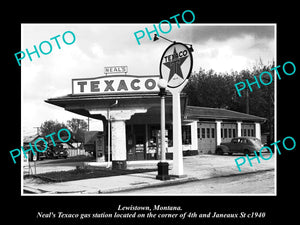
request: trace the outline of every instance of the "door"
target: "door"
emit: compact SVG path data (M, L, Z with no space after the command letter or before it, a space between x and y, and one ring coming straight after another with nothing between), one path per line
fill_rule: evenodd
M216 129L216 124L214 123L198 123L197 126L198 146L200 153L214 153L216 146L216 133L215 135Z
M255 136L255 125L253 124L249 124L243 123L241 127L242 131L241 134L242 132L242 136L246 137Z
M145 125L134 125L133 127L134 133L135 139L134 137L135 143L135 159L133 160L144 160L145 158L145 148L146 134Z
M136 160L135 159L135 153L134 140L134 136L133 129L132 125L126 125L126 133L127 139L126 137L127 149L127 160L130 161Z
M127 141L127 158L129 161L138 160L144 160L145 158L145 146L146 134L145 125L127 125L126 127Z
M237 125L234 123L222 123L221 128L221 141L224 142L231 142L232 138L234 138L236 136L237 132L236 133Z

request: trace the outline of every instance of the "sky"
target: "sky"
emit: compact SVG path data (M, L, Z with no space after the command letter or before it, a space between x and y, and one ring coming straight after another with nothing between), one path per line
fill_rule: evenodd
M32 62L27 55L21 62L22 106L21 116L24 135L31 135L36 133L36 129L46 120L56 120L64 123L72 118L87 119L87 118L67 111L62 108L44 102L45 99L66 95L72 92L71 82L72 78L85 78L96 77L104 75L104 66L128 66L128 75L159 75L159 67L160 59L165 49L171 44L161 38L154 42L148 39L147 34L141 40L139 45L133 33L146 28L153 31L153 24L148 24L21 24L21 51L34 52L34 45L38 48L41 42L48 41L52 44L52 52L47 55L40 54L40 58L35 54L31 54ZM194 50L193 55L193 71L199 71L200 67L207 70L212 69L217 72L225 72L238 71L250 68L261 59L266 64L276 59L276 31L275 24L181 24L179 29L175 23L169 33L165 34L159 33L168 39L192 45ZM62 35L67 31L72 31L76 38L74 44L66 45L62 39ZM91 120L91 130L103 129L100 121ZM49 40L57 35L61 35L57 39L61 48L57 47L55 40ZM72 36L67 33L65 37L67 42L72 41ZM42 44L45 53L49 50L47 44ZM169 27L162 26L163 30L167 31Z

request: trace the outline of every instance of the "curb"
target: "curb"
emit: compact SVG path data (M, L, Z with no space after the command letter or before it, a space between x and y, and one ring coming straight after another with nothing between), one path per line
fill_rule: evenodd
M46 194L49 192L39 189L26 186L24 186L23 189L23 193L26 192L28 192L30 194Z

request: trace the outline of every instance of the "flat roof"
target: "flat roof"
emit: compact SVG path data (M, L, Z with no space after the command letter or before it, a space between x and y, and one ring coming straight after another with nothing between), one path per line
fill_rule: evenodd
M63 96L52 98L45 100L45 102L56 105L62 107L63 107L69 103L77 103L84 101L88 102L89 101L105 100L126 99L147 99L151 98L151 99L155 98L159 99L158 92L146 92L142 93L131 92L124 94L125 93L119 94L115 93L99 94L79 94L81 95L75 94L71 94ZM168 92L167 97L172 96Z
M50 98L44 101L46 102L60 107L66 108L65 109L81 115L94 117L88 114L85 108L89 105L95 105L104 107L108 107L117 99L122 101L119 103L126 107L126 105L133 107L138 106L151 104L154 106L159 107L160 105L159 97L157 92L135 93L118 94L114 93L102 94L83 94L77 95L71 94L55 98ZM181 105L183 114L182 117L185 120L229 120L242 121L261 122L265 122L266 118L230 110L221 108L214 108L195 106L188 106L186 101L187 97L185 93L182 93L181 96L184 100ZM166 102L166 107L171 107L172 102L171 99L171 94L167 91ZM98 116L94 118L99 119Z
M207 107L191 106L187 106L186 110L185 111L185 117L186 119L195 120L203 119L212 120L227 120L246 121L265 122L267 118L260 117L253 115L248 114L230 110L221 108L211 108Z
M83 94L77 95L71 94L59 97L46 99L45 102L64 108L69 111L85 116L97 119L103 120L104 118L101 114L89 114L89 109L93 108L102 109L106 109L110 107L117 99L118 101L118 107L114 107L114 109L136 108L145 106L148 110L147 114L148 113L155 115L160 113L160 97L157 92L153 92L131 93L129 92L125 94L123 93L115 94L117 93L97 94ZM166 99L166 113L172 113L172 98L171 93L167 92ZM181 106L182 112L185 107L187 102L186 94L182 92L181 97Z

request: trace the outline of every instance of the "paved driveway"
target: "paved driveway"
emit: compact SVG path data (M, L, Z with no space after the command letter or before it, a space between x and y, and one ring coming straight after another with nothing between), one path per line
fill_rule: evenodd
M260 158L260 164L255 158L250 162L254 165L251 167L246 159L245 164L241 166L241 171L240 173L235 163L235 159L243 155L196 155L197 156L184 157L184 170L187 175L189 175L203 178L221 176L225 176L235 174L239 174L247 172L255 172L261 170L270 170L275 168L275 162L274 157L266 161ZM265 153L263 154L267 155L270 153ZM263 157L268 158L268 155Z
M238 175L269 170L269 171L274 169L274 158L267 161L261 160L260 164L253 160L252 162L253 166L251 167L247 164L243 165L240 173L236 166L234 159L240 156L232 156L202 155L184 157L184 173L188 176L180 178L174 178L169 181L161 181L156 179L157 172L150 172L134 174L97 178L55 183L40 183L34 180L28 179L24 181L24 187L30 192L37 193L60 194L88 194L111 193L149 187L160 186L173 185L184 182L198 181L210 178ZM57 162L53 167L53 164L42 163L38 165L43 169L59 169L77 166L75 164L57 166ZM129 168L141 168L141 162L129 163ZM157 161L147 161L147 168L152 167L157 167ZM172 161L170 161L170 170L172 167ZM100 165L106 166L107 162ZM190 192L186 194L191 194Z
M206 178L207 177L216 176L220 176L229 175L233 173L254 172L258 170L270 169L275 168L275 163L274 156L269 160L264 160L260 158L260 163L258 163L256 159L252 159L253 168L249 165L248 161L243 165L241 167L241 172L239 172L235 162L235 158L241 157L241 155L220 155L200 154L202 155L188 156L184 157L184 173L187 175ZM45 160L36 162L36 174L43 173L54 171L61 171L72 170L76 168L76 166L83 166L86 161L92 162L92 158L83 157L80 159L73 159L71 158L67 159ZM157 168L158 161L152 160L148 160L146 161L128 161L128 169L145 168ZM96 166L106 167L108 162L95 163L97 162L93 162L89 164ZM31 162L31 170L34 171L34 164L35 163ZM168 168L172 169L172 160L169 160L170 167ZM25 175L29 168L24 168ZM263 157L268 158L268 155ZM269 153L263 153L266 155Z
M202 195L211 194L268 194L273 195L275 194L274 171L264 171L257 173L251 173L234 176L219 177L215 178L200 180L193 181L185 183L170 185L169 186L153 187L142 189L126 191L131 194L167 194L171 193L176 194L204 194Z

